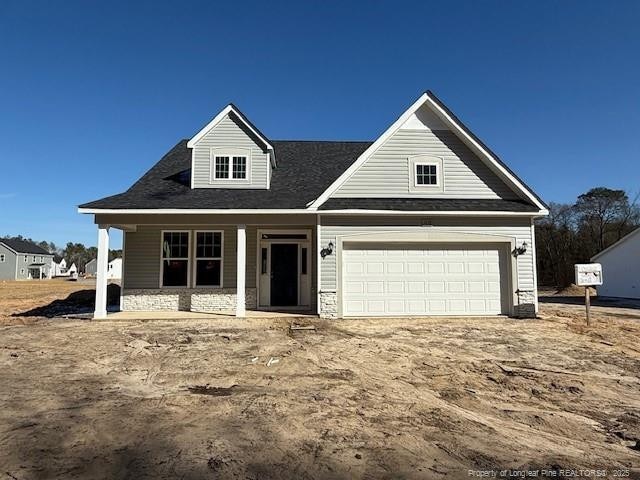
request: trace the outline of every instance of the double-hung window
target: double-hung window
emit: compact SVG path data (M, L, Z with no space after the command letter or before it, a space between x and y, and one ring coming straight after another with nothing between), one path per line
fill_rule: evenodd
M218 149L212 152L212 165L211 178L212 182L221 181L244 181L248 180L249 170L249 152L241 149L225 150Z
M222 271L223 233L220 231L196 231L195 279L195 286L222 287Z
M0 254L0 263L4 263L5 261L5 254Z
M189 244L190 236L188 231L164 231L162 234L162 247L161 286L168 287L188 287L189 255Z

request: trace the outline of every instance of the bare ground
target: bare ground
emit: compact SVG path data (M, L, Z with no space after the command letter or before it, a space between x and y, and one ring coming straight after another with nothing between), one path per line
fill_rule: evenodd
M468 478L468 470L505 469L605 469L612 478L617 467L640 479L640 310L595 306L596 325L586 328L581 306L543 303L540 320L430 318L385 320L313 321L318 331L290 332L288 320L149 321L76 321L9 316L14 311L25 311L70 291L54 291L17 302L10 297L31 286L0 285L0 315L7 326L0 327L0 477L21 479L44 478L247 478L251 479Z

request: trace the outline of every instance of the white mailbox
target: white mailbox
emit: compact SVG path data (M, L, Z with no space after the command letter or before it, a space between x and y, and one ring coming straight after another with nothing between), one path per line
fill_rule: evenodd
M575 264L575 283L579 286L597 286L603 284L602 266L598 263L594 263L590 264Z

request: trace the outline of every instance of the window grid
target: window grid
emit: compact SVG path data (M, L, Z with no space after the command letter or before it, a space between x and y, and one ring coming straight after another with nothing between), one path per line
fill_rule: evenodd
M421 164L416 164L416 185L437 185L438 183L437 165Z
M161 284L164 287L188 287L189 241L189 232L181 231L183 232L162 232L162 261Z
M247 160L245 156L234 156L232 166L232 173L233 179L246 179L246 160Z
M215 156L215 179L225 179L229 178L229 156Z
M195 286L222 287L222 232L208 231L210 232L196 232L195 282Z

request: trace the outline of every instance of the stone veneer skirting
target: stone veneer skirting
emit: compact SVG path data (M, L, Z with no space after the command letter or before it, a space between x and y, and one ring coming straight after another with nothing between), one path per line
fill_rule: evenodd
M334 319L338 317L338 309L337 292L320 292L320 299L319 314L321 318Z
M517 292L518 304L514 308L514 316L518 318L536 318L535 291L523 290L518 290Z
M122 311L183 311L206 312L233 311L236 307L236 288L198 288L192 289L184 288L176 289L124 289L122 295ZM255 288L246 288L246 309L255 309L257 304Z

